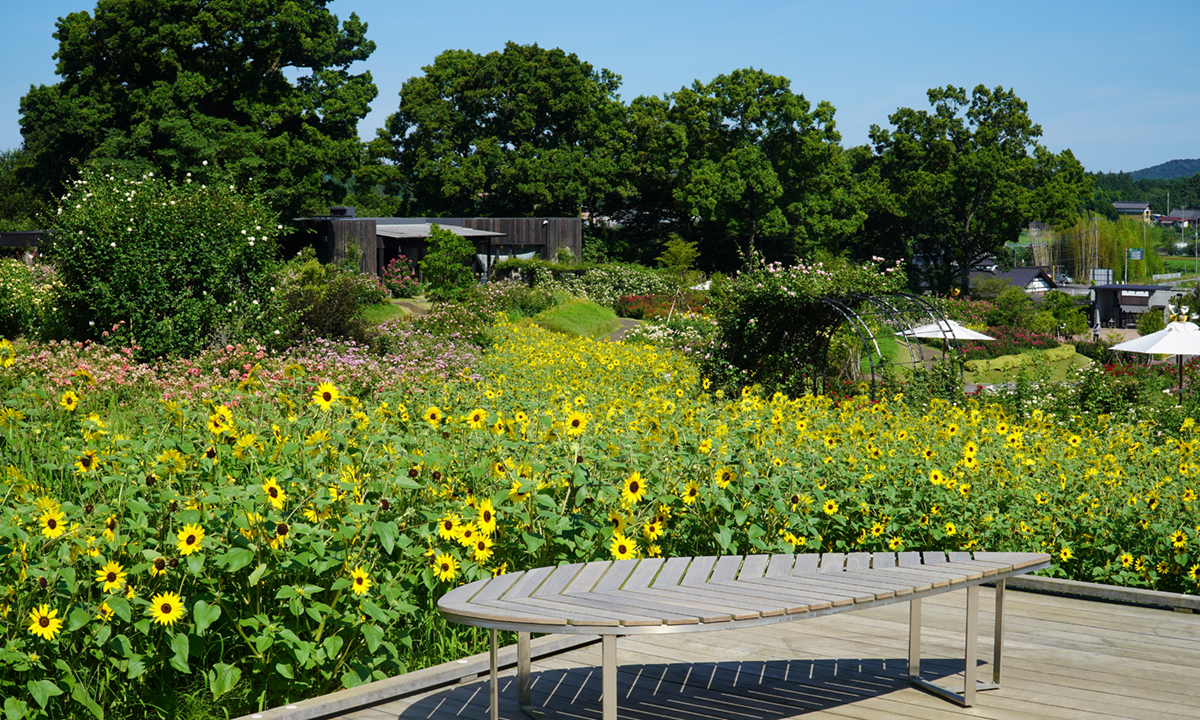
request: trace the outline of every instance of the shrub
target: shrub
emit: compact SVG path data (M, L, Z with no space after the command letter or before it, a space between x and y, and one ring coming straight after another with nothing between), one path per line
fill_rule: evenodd
M286 264L279 273L273 303L280 321L273 333L271 347L281 348L316 338L343 338L361 342L366 342L366 326L362 312L364 307L378 302L385 297L378 279L358 272L356 262L341 267L320 262L311 248L304 248L298 256Z
M1031 299L1022 289L1015 287L1010 287L997 297L994 305L988 313L986 318L988 326L1003 326L1013 328L1028 328L1035 314L1035 310Z
M31 339L51 339L59 337L62 332L62 313L58 310L61 299L61 286L53 265L36 261L31 264L12 258L1 258L0 263L0 337L14 338L22 335Z
M281 228L260 198L242 193L225 182L168 182L151 174L135 179L85 169L62 198L58 213L52 220L47 254L53 258L62 286L65 318L76 339L96 339L107 329L118 341L136 346L140 357L196 354L217 336L265 337L278 321L265 308L275 251L275 236Z
M474 275L469 264L474 254L474 247L470 241L434 224L429 239L429 253L419 262L423 280L427 287L426 296L435 301L462 300L475 284Z
M1060 343L1056 338L1050 335L1016 328L999 326L986 328L986 334L993 337L993 341L962 341L960 345L964 358L969 360L992 358L1008 355L1016 355L1028 350L1043 350L1058 347Z
M419 282L416 271L411 260L403 255L399 255L387 264L383 271L383 284L394 298L414 298L419 292Z
M1146 312L1141 314L1137 322L1137 330L1140 335L1145 336L1161 330L1165 327L1162 311L1157 308L1151 308Z

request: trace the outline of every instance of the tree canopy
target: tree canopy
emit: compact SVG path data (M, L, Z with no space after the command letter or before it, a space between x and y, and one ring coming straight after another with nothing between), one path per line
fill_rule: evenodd
M980 84L968 95L964 89L952 86L930 89L928 96L932 111L901 108L888 117L893 129L872 126L870 134L879 175L895 204L878 215L866 243L874 254L884 247L902 256L914 258L916 281L937 292L968 287L968 274L974 264L999 251L1006 242L1014 241L1031 220L1068 225L1090 192L1090 179L1068 149L1056 155L1037 143L1042 129L1029 118L1027 104L1012 91L1001 87L991 90Z
M623 195L617 166L622 138L624 109L617 96L620 78L607 70L597 70L571 53L509 42L502 51L482 55L464 49L442 52L421 76L408 79L401 88L399 110L390 117L372 146L375 156L394 164L398 184L408 183L418 213L503 216L556 215L577 216L582 212L600 212L610 197Z
M57 84L32 87L21 103L21 130L31 159L30 183L39 190L55 192L76 172L74 165L90 162L126 167L135 172L153 171L179 177L209 161L221 164L242 182L254 177L270 178L260 184L273 206L286 212L323 212L342 191L332 180L353 173L362 158L356 127L377 93L369 72L351 74L349 66L370 56L375 44L365 37L367 27L354 13L343 23L326 8L329 0L291 0L283 4L266 0L99 0L93 13L75 12L57 21Z

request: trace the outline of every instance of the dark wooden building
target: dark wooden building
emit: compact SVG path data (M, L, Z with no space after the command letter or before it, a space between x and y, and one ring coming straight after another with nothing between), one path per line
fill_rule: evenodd
M330 216L295 219L300 231L283 242L285 256L290 257L307 245L314 247L322 261L339 262L347 257L348 247L358 247L360 271L378 275L395 256L403 254L416 264L426 254L431 226L435 224L471 240L476 248L475 270L483 274L497 260L512 256L554 258L561 248L567 248L575 258L580 257L582 249L582 220L577 218L459 218L418 217L357 218L353 208L332 208Z

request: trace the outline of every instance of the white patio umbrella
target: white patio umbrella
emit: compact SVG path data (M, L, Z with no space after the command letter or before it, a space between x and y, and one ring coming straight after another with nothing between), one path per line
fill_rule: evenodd
M896 333L896 335L904 337L939 339L954 338L960 340L994 340L994 338L965 327L952 320L946 320L921 326Z
M1171 323L1163 330L1112 346L1112 350L1116 350L1146 354L1176 355L1179 377L1179 401L1182 405L1183 363L1183 355L1193 356L1200 355L1200 326L1190 322L1175 321Z

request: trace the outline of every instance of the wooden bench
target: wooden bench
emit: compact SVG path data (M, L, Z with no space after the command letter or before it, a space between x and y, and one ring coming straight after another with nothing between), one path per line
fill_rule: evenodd
M976 691L1000 687L1005 579L1050 566L1051 556L1041 553L939 552L790 554L605 561L538 568L469 583L443 595L438 604L440 612L450 621L491 630L490 718L498 719L497 629L518 632L518 703L522 710L536 719L545 715L530 703L530 633L600 634L602 641L602 719L617 720L616 641L617 636L717 630L790 621L902 602L910 602L909 679L913 684L963 706L973 705ZM927 682L920 677L921 600L927 597L960 589L967 590L964 688L958 692ZM992 683L979 683L976 678L979 585L994 582L996 602Z

